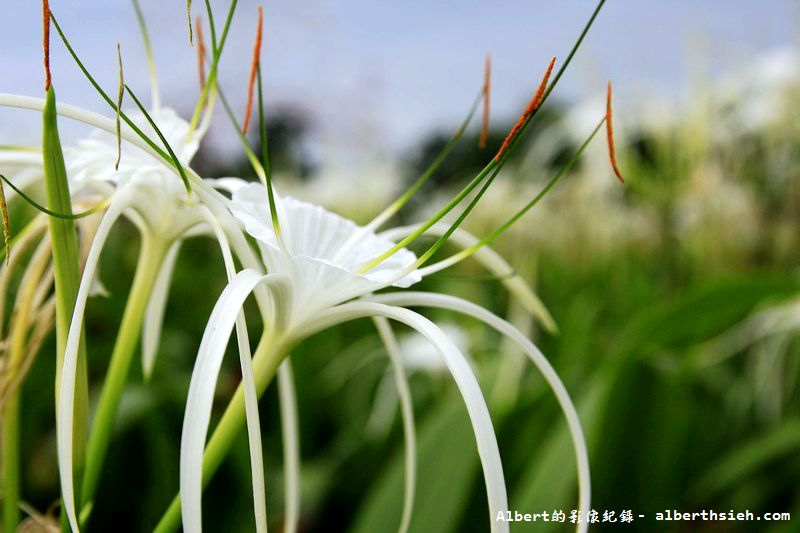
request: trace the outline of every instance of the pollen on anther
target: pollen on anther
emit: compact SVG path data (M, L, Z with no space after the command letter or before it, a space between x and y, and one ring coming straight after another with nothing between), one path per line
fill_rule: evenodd
M50 24L51 14L49 6L49 0L43 0L42 4L43 12L43 47L45 76L46 76L45 83L45 91L49 90L51 83L50 58Z
M606 112L606 116L605 120L606 124L607 141L609 153L610 162L616 176L621 183L624 183L624 179L620 171L617 163L615 149L613 133L612 110L612 85L609 80L607 87Z
M481 149L485 148L488 136L488 132L490 115L490 104L491 82L491 54L487 54L485 64L485 68L483 98L483 108L482 127L479 142L479 148Z
M242 130L243 135L247 133L249 127L252 110L255 83L260 61L260 54L262 38L263 16L262 6L258 6L258 23L256 37L254 45L253 56L249 81L248 86L248 97L244 122Z
M528 122L531 117L539 108L544 98L544 94L556 60L554 56L550 62L537 90L523 113L505 139L493 160L498 161L503 157L513 141L520 131Z

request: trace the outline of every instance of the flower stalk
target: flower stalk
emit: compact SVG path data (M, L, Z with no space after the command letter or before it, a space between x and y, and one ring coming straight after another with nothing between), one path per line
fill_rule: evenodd
M206 486L221 464L234 441L239 435L245 424L245 411L244 390L240 385L234 394L207 443L202 460L202 485ZM293 342L280 334L270 335L266 331L262 336L252 358L256 389L259 397L262 395L275 376L279 366L292 347ZM152 533L169 533L177 530L181 523L181 497L177 494Z
M84 508L92 503L110 442L120 400L139 341L144 314L163 259L169 248L169 244L156 237L144 233L135 274L107 372L88 440L86 466L83 478L81 504Z

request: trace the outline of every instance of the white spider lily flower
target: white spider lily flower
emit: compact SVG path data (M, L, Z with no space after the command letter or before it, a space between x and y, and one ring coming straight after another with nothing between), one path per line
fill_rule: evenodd
M119 166L115 168L118 156L117 137L101 129L96 129L85 139L79 141L76 146L65 148L65 158L69 179L76 195L87 191L106 196L122 195L127 190L133 190L126 213L140 229L166 241L179 239L191 228L200 224L205 220L196 195L188 195L180 180L176 179L174 171L137 146L123 141L119 158ZM163 107L152 112L151 116L183 165L188 165L198 149L201 134L190 135L189 124L181 118L171 109ZM147 136L156 137L155 131L141 112L131 112L127 115Z
M78 293L65 355L57 401L57 432L59 465L63 503L73 531L79 531L77 502L73 480L73 411L78 349L85 305L94 285L93 280L101 253L111 228L120 217L128 216L142 231L142 245L137 270L102 394L89 444L91 450L93 436L97 436L95 448L87 456L96 463L84 471L82 516L90 508L92 492L87 486L96 484L109 438L118 402L130 364L130 355L135 349L144 311L154 315L144 321L144 350L155 349L171 270L180 240L202 232L212 233L220 243L228 272L232 275L233 269L228 240L243 266L253 267L259 264L232 216L225 207L226 200L214 187L224 188L226 180L204 182L189 166L184 166L193 187L192 195L187 197L176 170L127 125L122 125L123 156L138 160L142 167L120 165L120 172L115 170L116 152L109 141L116 140L114 120L75 106L58 104L57 113L99 129L105 133L95 133L83 146L89 153L69 152L71 172L80 174L80 186L72 192L104 195L110 200L91 244ZM244 379L248 433L255 435L257 426L256 392L251 379ZM253 462L255 506L257 515L265 515L263 489L259 498L256 486L263 485L263 471L258 468L261 447L251 446L251 458ZM0 93L0 105L41 111L44 107L44 99ZM167 110L161 111L165 129L179 139L185 123ZM279 379L283 401L291 395L290 373L282 367ZM246 343L240 335L240 352L243 375L252 375ZM177 145L179 153L189 158L197 146L189 142ZM198 142L207 126L206 121L195 133ZM142 357L146 365L151 365L153 354ZM142 131L152 131L149 125L142 124ZM292 464L291 452L287 452L287 464ZM286 484L297 483L294 474ZM237 332L243 329L237 320Z
M181 443L181 499L184 527L188 532L201 529L202 460L211 405L207 399L213 396L221 358L233 327L232 313L237 313L250 293L264 284L272 291L273 314L264 317L273 350L266 355L269 361L256 356L254 363L256 377L269 371L269 378L285 356L288 348L317 331L357 318L370 317L374 319L395 368L407 440L406 495L401 531L407 530L412 507L415 457L413 446L413 415L400 350L386 319L403 323L420 333L433 348L461 392L473 426L484 475L493 531L508 531L508 524L493 519L508 508L506 489L498 445L486 401L465 355L437 325L417 313L396 305L387 305L393 294L373 298L372 293L388 287L407 288L421 279L423 271L415 269L416 255L403 247L373 268L363 273L363 266L395 245L392 241L375 233L375 227L362 227L321 207L289 197L276 197L276 214L281 228L274 228L264 185L230 182L225 185L233 193L229 209L256 241L264 263L262 271L247 269L237 274L221 296L207 325L191 381ZM560 402L573 437L580 479L580 509L588 510L589 498L588 456L578 417L566 390L549 363L531 343L511 325L478 306L442 295L429 295L442 299L426 300L427 293L412 293L401 305L439 306L479 319L520 345L543 374ZM508 266L491 254L484 254L482 258L496 270ZM444 262L427 270L432 273L453 264ZM460 241L466 247L474 241L462 234Z
M292 308L296 310L289 322L296 323L309 320L314 313L355 297L383 288L388 284L407 288L422 278L416 270L395 280L403 271L415 262L416 256L408 250L400 250L380 265L363 275L357 270L370 260L391 248L395 243L361 227L349 220L319 206L289 197L276 200L286 249L282 250L272 226L264 187L258 184L248 184L237 188L233 192L230 210L242 223L246 231L259 242L259 247L267 272L287 274L293 281Z
M97 481L121 394L141 329L143 338L142 364L145 377L149 376L154 364L171 276L182 239L200 234L212 234L220 243L229 275L233 275L233 261L223 224L211 211L224 212L224 207L214 195L212 185L200 183L201 191L188 194L174 170L140 147L128 142L123 142L119 167L115 168L117 157L116 137L103 127L67 151L67 166L74 195L100 195L108 198L108 208L100 223L83 272L67 343L59 399L58 424L59 461L65 505L73 530L78 531L75 494L71 477L72 465L72 403L74 399L75 369L84 313L102 250L112 227L122 215L128 218L140 229L142 243L134 282L111 360L108 377L102 391L95 423L89 442L90 458L98 459L85 470L83 504L88 504ZM153 113L159 129L186 166L196 151L202 131L190 136L189 125L170 109L161 108ZM263 466L259 448L254 443L251 448L254 476L255 503L257 515L265 515L263 488ZM253 381L246 378L248 431L253 435L260 433ZM244 376L253 376L244 324L237 322L242 367ZM143 132L155 133L144 114L131 113L130 116ZM238 249L242 249L243 237L238 235ZM204 192L206 204L199 199Z

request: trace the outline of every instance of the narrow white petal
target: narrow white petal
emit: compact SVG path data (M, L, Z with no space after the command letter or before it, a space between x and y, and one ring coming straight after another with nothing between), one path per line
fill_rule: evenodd
M267 533L267 519L265 482L260 422L258 408L258 397L255 384L255 378L252 365L252 358L245 317L243 312L239 310L235 322L241 369L242 373L242 381L251 465L251 477L252 481L256 527L257 533ZM219 243L229 281L235 277L235 267L229 243L221 224L206 207L203 211L204 218L211 228Z
M491 419L481 389L465 357L436 325L421 315L406 309L370 302L359 301L340 305L320 314L318 319L308 324L302 331L302 335L310 334L343 322L364 317L381 316L401 322L416 330L428 339L440 351L461 394L470 417L484 474L488 500L492 532L506 533L509 529L508 522L495 520L499 512L506 512L508 508L506 488L499 450Z
M530 314L539 320L545 329L550 332L556 332L558 328L552 316L542 302L525 281L504 258L486 244L471 256L493 274L498 276L509 291ZM457 228L450 237L449 242L465 250L480 241L475 236L461 228ZM381 236L392 241L400 240L419 228L421 223L407 226L395 228L382 232ZM423 277L445 269L457 262L450 259L445 259L439 262L423 268L418 271ZM449 229L448 225L439 222L426 231L425 235L440 237Z
M409 527L414 505L416 482L417 461L416 442L416 434L412 398L399 347L395 336L387 319L383 317L375 317L373 320L386 349L388 355L391 362L395 383L400 401L401 413L403 421L405 445L405 486L403 511L400 525L398 529L398 533L406 533Z
M142 368L145 379L150 379L154 367L161 335L164 317L172 276L181 245L179 240L170 247L163 260L149 299L144 318L142 336Z
M557 399L566 419L574 446L579 480L579 508L585 517L591 505L591 485L588 452L580 420L569 394L556 372L547 359L533 343L511 324L479 306L454 296L417 292L398 293L375 296L372 300L387 304L442 308L455 311L472 317L485 323L513 341L524 351L544 377ZM583 523L578 525L578 531L586 531L587 524Z
M254 504L254 511L257 533L267 533L267 517L264 469L260 423L258 409L258 397L255 384L255 378L252 363L252 357L244 314L240 309L236 319L236 330L239 349L248 436Z
M188 533L202 532L201 496L202 492L202 458L210 420L212 404L223 356L240 310L246 299L254 289L264 278L259 272L252 270L245 270L238 273L223 291L214 308L208 321L200 346L190 382L182 431L180 451L180 495L184 530Z
M291 361L287 358L278 369L278 384L284 456L283 460L284 464L285 494L284 533L295 533L298 527L300 506L300 446L298 422L297 403Z
M65 349L59 384L56 422L58 459L63 504L74 533L80 531L76 514L73 475L73 425L77 362L85 308L102 249L113 225L128 205L131 196L124 193L113 200L99 225L87 258L77 295Z

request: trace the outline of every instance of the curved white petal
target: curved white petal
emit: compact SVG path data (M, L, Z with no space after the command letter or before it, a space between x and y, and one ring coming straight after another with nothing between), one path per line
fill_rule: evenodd
M79 529L76 513L73 477L73 423L77 362L85 309L102 249L113 225L130 202L131 196L124 193L112 201L99 225L87 258L77 295L67 340L59 385L56 426L59 469L63 502L73 532L78 533Z
M579 480L579 506L582 516L586 516L591 504L591 485L588 452L580 420L569 394L556 372L542 353L533 343L511 324L479 306L465 300L453 296L419 292L399 292L372 297L373 301L387 304L442 308L468 315L485 323L518 344L525 352L543 376L554 393L565 416L574 446ZM579 524L578 531L586 531L587 524Z
M300 507L300 445L298 423L297 404L293 372L290 359L286 358L278 369L278 386L280 405L280 413L284 454L285 511L283 520L285 533L295 533L298 527Z
M190 383L182 431L180 457L180 495L184 530L188 532L202 532L201 507L202 483L202 457L209 425L214 392L225 349L244 302L259 284L285 283L285 277L278 274L263 275L255 270L243 270L234 276L218 300L208 321L201 343ZM255 390L254 385L245 383L245 388ZM252 366L246 371L252 378ZM248 423L248 434L253 430ZM246 395L246 411L248 400Z
M486 244L471 255L489 271L498 276L509 291L515 297L528 313L537 318L548 332L553 333L557 332L558 328L552 316L538 296L534 293L526 282L502 256ZM461 248L466 249L478 243L479 239L465 230L458 228L450 235L449 242ZM392 228L379 234L390 240L399 240L416 231L423 224L415 224L407 226ZM444 269L455 263L446 259L419 270L420 274L424 277ZM426 231L425 235L438 237L444 235L450 226L439 221Z
M424 317L409 310L372 302L359 301L343 304L320 314L318 319L307 324L302 331L302 335L308 335L342 322L364 317L381 316L401 322L416 330L428 339L440 351L455 382L463 398L471 421L484 474L491 520L491 531L505 533L509 528L508 523L504 521L499 522L495 520L499 512L504 512L508 510L507 496L500 454L490 415L477 380L464 356L436 325Z
M242 375L242 381L251 465L251 474L254 504L254 511L257 533L267 533L267 517L264 470L260 422L258 408L258 395L256 390L251 351L244 313L240 310L237 315L235 323ZM205 206L202 210L203 217L211 228L219 243L229 281L235 277L235 267L228 239L221 225Z
M417 463L416 435L412 397L405 370L401 353L395 336L388 321L385 317L375 317L373 320L385 347L391 363L400 404L404 430L405 448L405 485L403 510L400 525L398 529L398 533L406 533L409 527L413 509L415 496Z
M160 340L166 305L175 264L179 253L181 242L177 241L170 247L163 260L149 299L144 318L142 336L142 363L143 375L147 381L151 376L154 366Z

